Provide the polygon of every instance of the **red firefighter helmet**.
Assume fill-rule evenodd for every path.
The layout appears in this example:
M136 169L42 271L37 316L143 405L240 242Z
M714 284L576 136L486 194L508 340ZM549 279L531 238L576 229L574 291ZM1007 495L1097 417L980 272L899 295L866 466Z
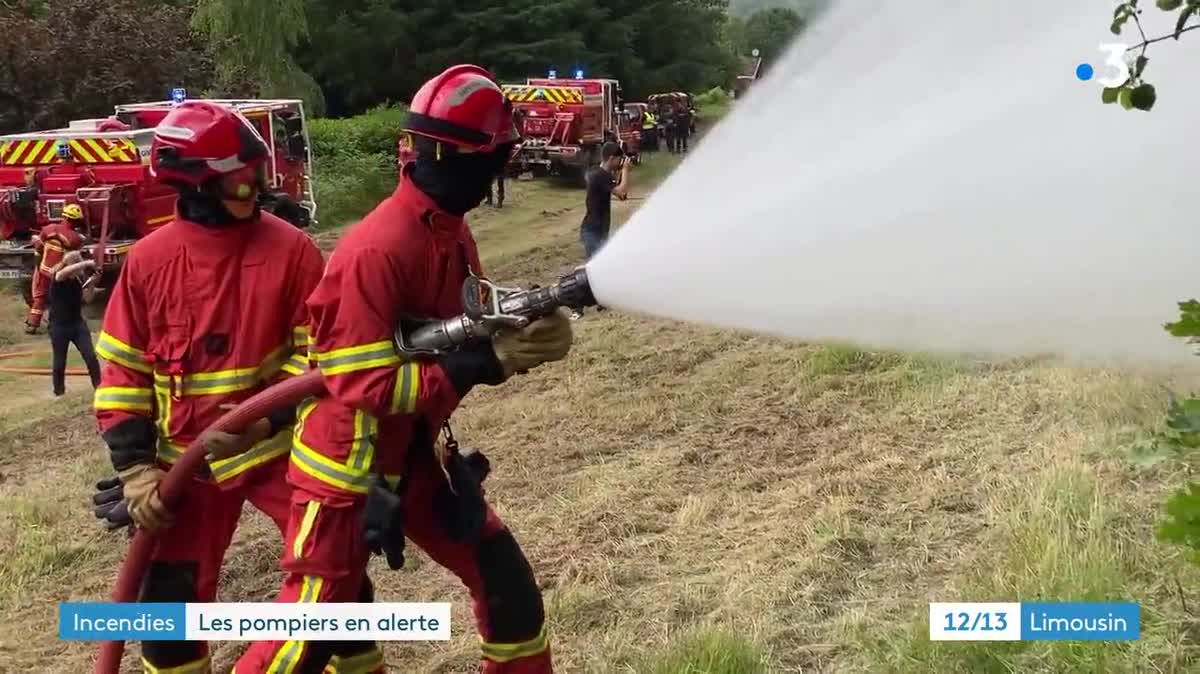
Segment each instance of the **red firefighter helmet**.
M479 66L463 64L450 67L424 84L414 96L403 131L422 136L469 151L491 152L501 145L519 140L519 134L513 122L511 103L489 72Z
M230 108L202 101L188 101L180 104L168 113L156 127L151 152L151 174L161 181L197 187L212 179L240 172L251 174L260 171L269 156L269 148L259 133L245 117Z

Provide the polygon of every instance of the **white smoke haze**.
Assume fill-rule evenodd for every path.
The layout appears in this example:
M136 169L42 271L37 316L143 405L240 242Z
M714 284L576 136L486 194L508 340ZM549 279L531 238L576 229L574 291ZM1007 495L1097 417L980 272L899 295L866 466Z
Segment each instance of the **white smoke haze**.
M589 265L589 278L600 302L613 308L812 341L846 341L870 347L1001 356L1056 354L1074 360L1170 364L1194 359L1188 347L1160 327L1178 316L1177 302L1197 295L1197 221L1192 200L1198 165L1193 131L1200 108L1200 85L1195 80L1200 38L1151 44L1145 77L1158 88L1159 100L1150 113L1101 104L1099 79L1112 74L1099 44L1140 42L1132 21L1120 37L1109 33L1113 4L1091 0L940 2L933 0L842 0L826 13L704 139ZM1150 6L1142 18L1151 37L1172 31L1174 17ZM1092 81L1078 81L1074 68L1083 61L1095 67Z

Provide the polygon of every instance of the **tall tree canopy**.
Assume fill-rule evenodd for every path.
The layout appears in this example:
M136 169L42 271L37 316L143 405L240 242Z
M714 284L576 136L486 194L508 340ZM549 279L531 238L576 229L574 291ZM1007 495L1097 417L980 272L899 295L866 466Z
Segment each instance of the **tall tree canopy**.
M656 92L731 87L748 40L770 44L786 31L757 19L747 23L729 18L729 0L52 0L0 0L0 27L7 39L0 44L0 131L7 132L61 124L74 117L107 113L115 103L162 98L171 86L183 85L193 92L225 97L303 97L313 113L339 116L357 113L381 103L407 101L424 80L452 63L471 62L490 68L503 80L513 82L554 69L566 75L579 67L589 76L618 78L628 98L639 98ZM793 0L811 4L825 0Z

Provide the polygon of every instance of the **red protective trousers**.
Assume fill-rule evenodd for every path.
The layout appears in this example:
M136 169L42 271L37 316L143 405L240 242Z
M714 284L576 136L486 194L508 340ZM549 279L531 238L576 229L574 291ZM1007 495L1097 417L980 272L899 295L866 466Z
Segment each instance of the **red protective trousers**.
M83 242L82 237L66 223L56 222L43 228L39 238L42 240L39 264L35 268L31 281L31 304L26 319L26 325L33 330L40 326L44 313L47 294L52 281L51 269L62 260L66 252L80 248Z
M548 674L552 672L550 648L544 625L544 617L532 571L507 527L489 506L481 537L475 542L457 542L445 533L435 501L447 480L430 453L422 453L422 459L415 461L404 492L404 531L408 540L461 579L471 595L478 633L483 641L483 657L478 671L484 674ZM282 564L286 574L278 602L356 602L361 593L370 554L364 543L361 525L365 496L342 501L319 498L298 487L293 494L292 512ZM321 644L299 641L255 642L237 663L233 674L318 674L329 656ZM344 659L336 668L337 674L364 674L384 671L381 661L364 659L356 667ZM510 636L527 634L530 627L538 631L533 639Z

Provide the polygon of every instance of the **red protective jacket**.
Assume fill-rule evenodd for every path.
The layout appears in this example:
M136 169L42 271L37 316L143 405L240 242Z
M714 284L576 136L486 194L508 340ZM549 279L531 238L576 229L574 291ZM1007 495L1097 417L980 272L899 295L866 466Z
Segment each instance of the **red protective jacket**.
M366 493L372 472L394 477L400 473L415 423L423 417L435 433L459 403L460 395L442 364L435 360L402 360L394 345L394 333L402 317L449 318L462 313L461 289L470 265L477 275L482 274L475 242L464 220L441 210L406 177L395 191L347 233L329 259L325 275L308 301L312 322L311 358L324 375L328 395L300 406L288 479L312 495L332 503Z
M133 245L113 292L95 350L105 362L94 402L99 428L117 458L141 441L123 430L148 424L121 424L135 418L154 420L158 461L163 464L172 464L191 441L226 412L219 406L245 400L279 378L308 370L308 322L304 301L320 279L324 264L320 251L306 234L279 218L264 212L258 221L225 227L208 227L178 218ZM237 456L210 463L213 481L232 488L248 470L289 452L290 428Z
M35 328L39 326L44 312L48 291L52 281L52 268L62 260L67 251L79 249L83 243L83 238L69 223L60 220L46 225L39 234L40 246L40 260L31 280L31 290L32 300L25 324Z

